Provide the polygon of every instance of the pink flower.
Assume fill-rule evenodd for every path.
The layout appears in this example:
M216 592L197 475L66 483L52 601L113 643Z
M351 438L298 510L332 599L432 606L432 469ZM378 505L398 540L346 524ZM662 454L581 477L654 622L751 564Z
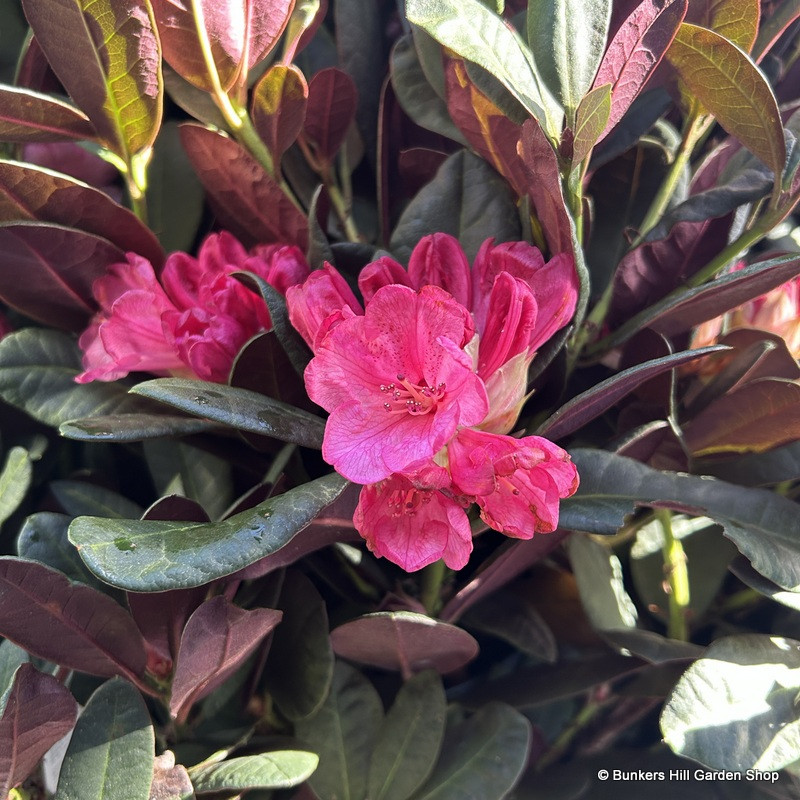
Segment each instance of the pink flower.
M126 263L112 265L106 275L94 282L93 291L100 309L78 342L84 352L84 372L75 379L82 383L94 380L117 380L132 371L145 371L160 375L191 375L214 382L226 382L235 357L246 341L259 331L271 329L271 321L263 300L230 275L237 271L252 271L281 291L308 276L308 267L300 250L292 246L261 246L248 253L232 235L225 232L209 236L201 246L197 259L185 253L173 253L168 258L159 281L150 262L130 252Z

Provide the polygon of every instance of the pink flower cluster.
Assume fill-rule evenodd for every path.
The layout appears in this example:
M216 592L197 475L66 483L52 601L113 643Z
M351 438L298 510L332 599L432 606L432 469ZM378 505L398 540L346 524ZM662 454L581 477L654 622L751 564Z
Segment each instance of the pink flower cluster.
M245 342L257 333L271 328L271 321L263 300L230 275L237 271L252 271L284 294L289 286L302 282L309 275L309 268L301 251L295 246L266 245L256 247L249 253L230 233L211 234L201 245L197 258L182 252L170 254L159 278L148 260L129 252L127 262L112 265L106 275L94 282L93 293L100 309L78 342L83 351L84 372L75 379L81 383L97 380L114 381L133 371L145 371L160 375L187 375L215 382L226 382L234 359Z
M291 321L315 353L304 376L310 398L329 412L322 455L343 476L363 486L353 522L373 552L413 571L442 558L453 569L463 568L473 547L467 508L475 502L488 526L515 538L531 538L534 533L554 531L558 522L559 501L577 489L578 475L566 452L542 437L509 437L525 400L527 370L538 348L571 319L577 299L577 279L572 258L562 254L545 263L540 251L526 243L483 244L472 268L457 240L443 233L423 238L411 255L408 270L387 256L366 266L358 278L364 309L340 274L329 264L286 292Z

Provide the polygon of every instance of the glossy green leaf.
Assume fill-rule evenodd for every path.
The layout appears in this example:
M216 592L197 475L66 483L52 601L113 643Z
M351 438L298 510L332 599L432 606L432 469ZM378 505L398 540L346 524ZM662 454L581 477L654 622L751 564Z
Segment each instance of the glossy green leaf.
M24 448L14 447L7 453L5 463L0 474L0 525L8 519L16 510L24 498L30 485L32 474L32 466L29 454Z
M446 700L440 677L433 670L418 674L404 683L382 723L371 758L367 787L367 796L376 800L406 800L424 783L431 773L438 758L444 735L446 715Z
M591 87L605 50L612 5L610 0L528 0L527 25L528 44L535 57L544 82L571 117ZM605 126L604 122L598 133L598 137Z
M238 429L269 436L285 441L316 448L321 447L325 424L321 418L276 400L246 389L188 379L172 378L162 378L138 383L131 391L136 394L167 404L184 412L205 418Z
M189 771L195 791L200 794L210 792L229 791L242 791L255 788L273 789L290 788L301 783L314 773L319 760L316 754L300 750L282 750L228 759L219 763L202 766Z
M521 38L494 13L478 0L407 0L406 11L409 21L419 26L445 47L449 48L460 56L481 66L497 78L543 126L552 140L557 140L560 136L563 112L540 76L530 51Z
M713 641L702 657L685 672L667 701L661 717L661 729L665 740L675 753L689 757L711 768L741 771L749 769L768 771L781 769L794 762L800 749L800 721L796 701L800 687L800 641L757 634L742 634Z
M90 517L78 517L70 526L70 540L78 547L87 566L107 583L133 591L162 591L201 585L234 572L278 550L286 544L343 491L346 481L334 472L326 476L291 490L221 522L204 524L163 522L144 520L112 520Z
M21 87L0 86L0 139L11 142L48 142L70 140L95 139L97 135L89 119L80 111L73 106L53 97Z
M54 800L148 800L154 771L155 737L149 713L140 694L132 685L121 679L116 678L107 682L94 692L79 718L63 761Z
M337 663L330 692L325 702L316 714L295 724L295 734L319 755L319 766L309 780L309 784L319 800L356 800L365 796L370 757L380 728L383 712L381 701L374 687L360 672L343 663Z
M121 413L123 414L100 415L82 419L74 419L59 425L59 433L66 438L85 441L134 442L167 437L184 436L218 430L219 426L211 421L183 416L149 413Z
M141 152L153 145L161 122L163 93L160 45L149 0L53 0L47 3L23 0L23 8L36 37L52 68L74 101L88 116L108 147L122 157Z
M681 79L692 93L726 130L763 161L777 175L782 174L786 155L784 134L776 99L766 78L745 53L719 34L687 23L682 23L665 56L678 72Z
M611 84L604 84L593 89L581 99L576 112L576 119L573 146L573 164L579 164L587 157L605 129L610 115L611 107Z
M441 756L429 780L415 796L415 800L451 800L455 798L479 797L483 800L502 800L517 782L527 762L531 731L530 723L524 716L510 707L500 703L489 703L467 720L447 729Z

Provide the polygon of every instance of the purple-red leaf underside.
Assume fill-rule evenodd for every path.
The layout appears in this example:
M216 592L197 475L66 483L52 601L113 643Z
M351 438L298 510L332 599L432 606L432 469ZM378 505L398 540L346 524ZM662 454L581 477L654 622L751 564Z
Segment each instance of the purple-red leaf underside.
M88 118L79 110L58 99L27 89L2 85L0 89L0 140L11 142L52 142L70 140L92 140L97 138L97 134Z
M334 67L319 70L312 78L308 86L308 97L305 120L303 128L305 137L314 145L317 154L324 162L330 162L334 157L343 143L348 128L353 121L358 104L358 91L351 77L345 72Z
M277 164L280 160L283 154L296 140L303 128L309 91L303 74L296 67L279 64L271 67L256 86L253 93L252 110L253 121L260 136Z

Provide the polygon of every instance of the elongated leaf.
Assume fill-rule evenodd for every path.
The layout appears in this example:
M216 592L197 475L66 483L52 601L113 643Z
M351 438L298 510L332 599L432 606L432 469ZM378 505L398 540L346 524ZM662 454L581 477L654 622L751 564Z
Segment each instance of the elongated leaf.
M218 430L219 426L207 420L188 417L157 414L133 413L99 415L88 418L71 420L60 425L58 430L62 436L77 440L90 441L132 442L209 432Z
M420 27L443 45L462 57L479 65L496 77L543 127L553 141L559 139L563 112L539 75L529 50L520 37L497 16L478 0L407 0L406 12L409 21Z
M284 750L230 759L191 770L190 774L195 792L200 793L226 791L242 791L254 788L275 789L290 788L301 783L313 774L319 760L315 754L300 750Z
M0 559L0 634L16 642L33 654L70 668L102 676L124 675L134 678L144 673L145 654L143 641L130 616L111 598L93 589L70 581L64 575L36 562L5 556Z
M105 516L111 518L126 518L142 516L143 510L141 506L118 493L102 486L81 481L57 480L49 483L49 488L64 511L71 516L88 515Z
M766 486L800 478L800 442L793 443L761 454L750 454L736 459L717 462L712 461L704 468L711 474L724 480L748 486Z
M778 4L778 7L773 9L773 13L769 14L762 21L754 47L753 52L759 62L777 41L785 30L800 16L800 8L790 0Z
M525 717L510 707L499 703L491 703L482 708L472 717L447 731L441 757L430 779L416 796L417 800L446 800L457 797L479 797L483 800L501 800L515 786L527 761L531 731L530 724Z
M8 639L4 639L0 644L0 698L6 696L8 691L11 687L14 676L18 668L22 665L30 661L30 656L24 649L19 647Z
M383 714L380 698L370 682L355 669L343 663L337 663L330 692L324 704L314 716L298 722L295 727L295 734L319 755L319 766L308 781L319 800L355 799L365 797L370 756L379 730Z
M25 88L6 86L0 86L0 138L5 141L14 142L49 142L71 140L95 139L97 134L88 118L82 112L70 105L57 99Z
M94 692L80 717L65 755L54 800L148 800L153 777L155 737L149 714L141 696L135 688L117 677L104 684Z
M224 135L193 124L185 124L180 127L181 141L215 208L220 223L246 242L278 242L282 244L296 244L305 251L308 237L306 218L284 193L278 185L242 147Z
M105 238L123 251L134 251L148 259L158 271L163 263L164 253L151 231L129 211L116 203L106 194L84 183L44 168L0 159L0 220L36 220L75 228Z
M767 80L745 53L719 34L687 23L683 23L669 49L666 56L688 88L725 129L765 163L777 175L782 175L786 154L786 147L780 115L774 95Z
M153 145L161 120L163 92L160 45L150 4L145 0L54 0L45 4L31 0L23 0L23 8L37 40L55 73L74 101L88 116L108 147L121 156L138 153Z
M612 5L611 0L565 0L559 3L548 0L529 0L527 14L528 43L535 56L544 81L569 114L573 114L591 87L605 50Z
M313 76L308 87L308 102L303 130L305 136L314 146L316 154L323 163L330 163L340 148L350 125L354 118L358 103L358 91L354 82L346 72L332 67L320 71Z
M661 717L661 729L667 744L677 753L693 759L714 769L771 771L780 769L793 762L800 743L800 721L795 703L800 684L800 643L793 640L756 634L724 637L712 643L703 656L685 672L667 701Z
M756 40L759 28L760 0L702 0L702 2L690 4L686 17L687 22L715 31L729 40L745 52L750 52ZM769 25L769 17L773 16L774 12L763 21Z
M253 121L260 136L269 149L275 163L279 164L283 153L295 142L303 127L309 95L309 88L301 71L292 65L275 64L271 67L256 85L253 92L252 109Z
M32 474L32 464L28 453L24 448L14 447L8 453L0 475L0 525L8 519L16 510L24 498L30 485Z
M675 354L643 363L625 370L597 384L590 389L572 399L553 414L539 428L536 434L556 440L571 433L612 407L621 399L641 385L657 375L712 352L723 352L725 347L715 346Z
M687 11L687 0L644 0L622 24L608 47L596 75L594 86L598 87L608 83L612 84L611 113L601 140L619 121L631 105L666 52Z
M601 136L607 125L611 110L611 84L604 84L594 88L581 100L576 113L576 122L573 145L573 163L578 164L585 159Z
M335 472L266 501L250 510L213 524L187 524L142 520L111 520L89 517L77 518L70 527L70 540L80 548L81 556L92 571L108 583L133 591L160 591L198 586L234 572L283 547L344 489L346 481Z
M22 664L16 672L0 721L0 792L5 798L13 787L18 786L32 773L47 750L70 731L75 723L78 709L76 702L68 690L52 676L41 673L30 664Z
M271 609L258 608L247 610L239 608L222 596L217 596L204 603L191 615L184 628L178 653L170 700L170 713L180 721L185 721L191 706L218 686L238 668L280 621L282 612Z
M322 419L302 410L249 390L187 379L163 378L137 384L131 391L136 394L167 404L182 411L200 416L231 427L265 435L309 447L320 448L325 425Z

